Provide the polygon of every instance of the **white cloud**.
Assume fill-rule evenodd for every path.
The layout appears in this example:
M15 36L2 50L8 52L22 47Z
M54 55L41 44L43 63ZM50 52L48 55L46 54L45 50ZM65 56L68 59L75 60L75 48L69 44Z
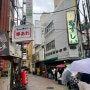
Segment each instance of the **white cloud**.
M35 13L42 12L42 9L41 8L37 6L36 8L33 8L33 10Z
M50 12L50 11L53 11L54 8L53 8L53 4L54 4L53 0L33 0L33 12L35 12L34 9L37 8L37 9L42 9L40 11L38 10L37 11L39 11L38 13L41 13L45 11ZM38 8L39 7L39 8ZM41 11L41 12L40 12Z
M52 12L54 9L54 1L52 0L32 0L33 2L33 13L39 13L48 12ZM33 20L39 20L40 18L40 14L33 14ZM20 6L22 6L22 1L24 0L19 0Z
M52 12L54 9L54 1L52 0L33 0L33 13L39 13L48 12ZM33 17L34 20L39 20L40 18L40 14L34 14Z

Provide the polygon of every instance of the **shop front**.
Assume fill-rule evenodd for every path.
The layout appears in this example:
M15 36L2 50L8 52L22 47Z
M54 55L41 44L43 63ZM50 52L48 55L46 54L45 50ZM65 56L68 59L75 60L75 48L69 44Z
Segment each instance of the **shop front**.
M9 90L10 89L10 85L11 87L13 83L13 77L12 79L13 75L13 67L15 66L14 61L15 60L18 58L14 49L12 48L15 48L11 46L9 40L8 34L4 32L1 30L0 31L0 86L1 90Z

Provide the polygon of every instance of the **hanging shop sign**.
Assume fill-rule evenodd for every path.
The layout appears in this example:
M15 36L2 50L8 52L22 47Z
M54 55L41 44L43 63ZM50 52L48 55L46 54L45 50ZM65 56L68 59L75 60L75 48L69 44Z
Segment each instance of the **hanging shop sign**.
M12 32L12 42L16 42L29 41L33 40L32 30L32 26L30 25L22 25L18 26L15 26Z
M32 23L32 8L33 10L32 5L32 0L26 0L26 24Z
M67 12L66 13L67 22L68 32L68 36L69 44L77 44L78 43L78 39L76 27L76 22L75 15L75 11L69 11Z
M1 30L0 31L0 56L4 56L9 55L9 39L8 34L4 32Z

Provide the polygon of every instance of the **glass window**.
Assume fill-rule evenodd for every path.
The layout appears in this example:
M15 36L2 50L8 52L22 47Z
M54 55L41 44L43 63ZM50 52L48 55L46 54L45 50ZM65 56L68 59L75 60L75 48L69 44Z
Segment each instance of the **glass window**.
M51 22L45 29L45 33L48 33L51 29L52 31L53 26L53 22Z
M60 49L59 52L62 52L62 49Z
M56 50L56 53L58 53L58 50Z
M64 46L63 51L66 51L68 49L65 47Z

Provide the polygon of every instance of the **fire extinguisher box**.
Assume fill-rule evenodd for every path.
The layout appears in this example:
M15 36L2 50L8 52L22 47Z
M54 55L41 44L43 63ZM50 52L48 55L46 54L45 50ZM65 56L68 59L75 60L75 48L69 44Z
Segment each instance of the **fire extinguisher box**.
M25 85L28 83L27 72L26 70L22 70L21 74L22 78L22 84Z

